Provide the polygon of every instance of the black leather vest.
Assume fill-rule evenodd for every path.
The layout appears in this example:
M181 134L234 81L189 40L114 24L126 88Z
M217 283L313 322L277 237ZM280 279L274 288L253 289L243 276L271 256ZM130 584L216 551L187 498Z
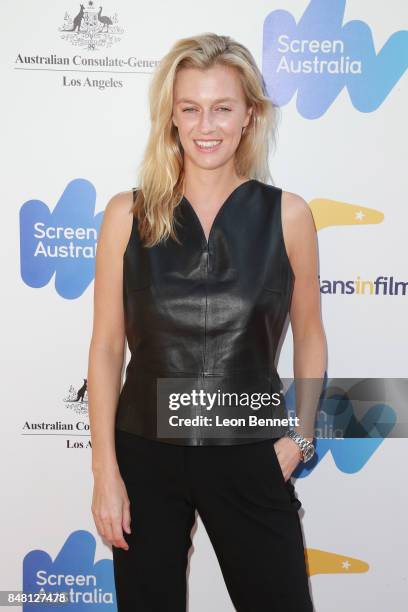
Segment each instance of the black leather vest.
M145 437L165 442L184 445L237 444L281 436L288 427L282 427L280 431L261 430L230 426L208 436L208 426L195 426L181 437L157 435L157 379L189 378L204 390L280 392L281 382L275 366L275 358L288 312L293 289L294 275L284 245L281 218L281 189L252 179L237 187L227 198L216 215L207 242L200 220L185 196L175 210L176 229L181 245L170 239L149 249L140 242L135 216L123 263L123 293L126 335L131 356L117 406L115 428ZM190 407L190 416L209 415L211 411ZM280 411L273 414L286 416L283 393ZM257 416L270 414L270 408L256 410Z

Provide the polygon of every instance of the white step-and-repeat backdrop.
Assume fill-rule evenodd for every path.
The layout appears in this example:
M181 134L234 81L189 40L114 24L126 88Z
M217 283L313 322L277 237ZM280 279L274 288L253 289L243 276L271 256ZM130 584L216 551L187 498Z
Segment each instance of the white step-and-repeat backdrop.
M97 534L91 513L92 479L86 384L88 351L91 333L95 245L104 209L112 194L132 188L148 132L147 88L155 65L177 38L208 31L231 35L249 47L261 67L269 91L281 107L277 151L270 159L275 185L303 196L311 206L318 230L323 315L329 350L329 377L405 377L407 373L407 192L408 13L406 0L389 0L385 3L354 0L254 0L248 4L229 1L153 0L141 3L113 0L101 4L86 0L5 1L1 9L2 197L3 331L2 522L2 590L25 590L53 583L76 592L75 610L116 609L110 547ZM301 513L313 599L317 612L405 612L408 592L406 519L408 498L405 474L408 443L391 435L375 440L332 440L319 446L313 470L301 471L294 483L303 506ZM196 612L233 610L213 549L198 516L189 566L189 611ZM292 347L289 329L278 368L282 377L292 375Z

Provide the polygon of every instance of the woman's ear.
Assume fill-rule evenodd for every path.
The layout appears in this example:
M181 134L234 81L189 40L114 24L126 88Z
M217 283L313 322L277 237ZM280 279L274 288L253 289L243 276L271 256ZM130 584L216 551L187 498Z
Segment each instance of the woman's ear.
M251 105L249 108L248 106L245 122L243 126L243 127L247 127L251 119L253 112L253 108Z

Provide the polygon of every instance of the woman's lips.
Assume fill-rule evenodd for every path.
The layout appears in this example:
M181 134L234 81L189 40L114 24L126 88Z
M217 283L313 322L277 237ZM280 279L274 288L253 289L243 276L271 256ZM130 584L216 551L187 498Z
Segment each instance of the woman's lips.
M214 139L212 140L206 140L208 141L200 140L194 140L195 145L198 150L203 153L211 153L217 151L220 147L222 143L222 140Z

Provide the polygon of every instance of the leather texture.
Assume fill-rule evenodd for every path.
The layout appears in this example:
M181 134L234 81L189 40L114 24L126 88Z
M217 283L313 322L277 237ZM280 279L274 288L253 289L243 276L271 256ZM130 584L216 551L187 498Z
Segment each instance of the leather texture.
M281 211L282 189L251 179L235 188L222 205L212 223L208 243L200 221L191 203L184 196L175 211L176 229L181 245L170 239L150 248L144 247L139 239L136 216L123 260L123 293L126 335L131 356L117 406L115 428L145 437L182 445L235 444L251 442L272 437L237 427L230 427L217 437L207 436L206 427L195 427L183 438L157 436L157 378L187 378L204 390L275 392L281 390L281 382L274 364L293 293L294 275L286 251L282 232ZM269 414L268 409L257 410L259 416ZM288 428L283 428L272 436L279 437ZM191 408L191 416L197 416L200 410ZM284 409L284 394L280 408Z

